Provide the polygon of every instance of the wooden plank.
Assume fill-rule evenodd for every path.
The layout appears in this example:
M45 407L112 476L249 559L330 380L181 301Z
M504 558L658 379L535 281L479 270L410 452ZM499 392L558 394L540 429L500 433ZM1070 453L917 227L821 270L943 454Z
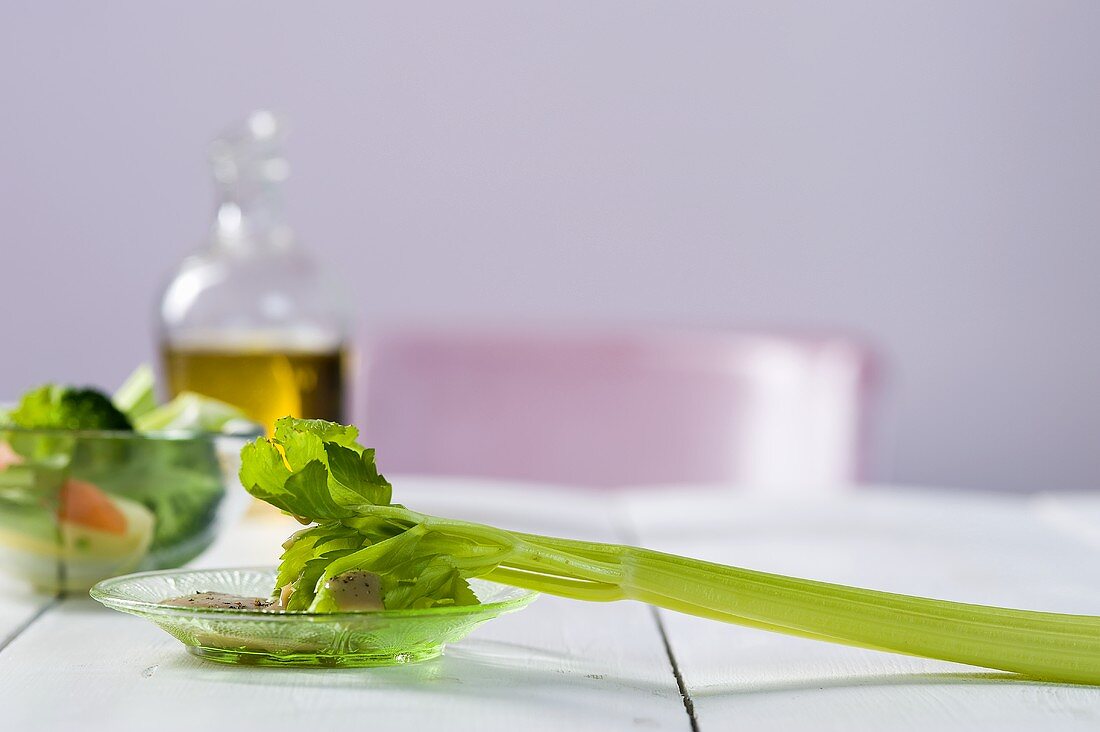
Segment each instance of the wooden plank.
M730 493L678 493L675 503L651 494L630 499L628 510L642 543L656 549L775 572L950 599L1071 612L1100 611L1100 566L1093 555L1083 560L1081 547L1036 519L1026 499L977 496L882 494L857 495L835 503L777 503L742 501ZM661 617L701 729L805 730L1096 729L1100 723L1100 689L1025 682L969 667L824 644L715 623L663 611Z
M0 654L0 701L14 729L33 723L42 728L97 730L186 729L239 720L256 729L391 729L472 728L491 730L687 729L687 718L649 608L632 604L598 605L542 597L526 610L484 625L468 640L450 648L442 659L398 668L333 670L269 669L221 666L190 657L176 641L149 624L99 607L88 601L70 599L44 616ZM561 508L562 493L519 486L481 486L475 482L419 481L401 481L400 500L413 507L533 531L554 531L596 539L612 539L612 519L605 502L591 495L574 495L575 503L593 511ZM252 523L221 542L200 564L260 564L293 525L276 520Z

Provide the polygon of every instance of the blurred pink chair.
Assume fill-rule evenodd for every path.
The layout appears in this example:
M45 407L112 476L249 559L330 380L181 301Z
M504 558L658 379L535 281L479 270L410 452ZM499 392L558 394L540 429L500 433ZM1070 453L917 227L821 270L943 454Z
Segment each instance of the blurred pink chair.
M805 492L850 484L860 478L862 433L869 372L869 354L848 340L824 337L790 337L719 332L628 332L622 333L441 330L408 330L375 337L366 350L365 412L359 416L366 442L379 449L380 465L388 473L448 474L530 480L598 487L678 483L738 483L764 490Z

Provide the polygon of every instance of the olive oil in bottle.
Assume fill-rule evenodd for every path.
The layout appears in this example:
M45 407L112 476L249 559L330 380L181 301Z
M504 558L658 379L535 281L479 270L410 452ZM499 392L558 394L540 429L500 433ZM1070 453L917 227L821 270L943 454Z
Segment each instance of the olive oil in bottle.
M345 356L341 350L317 351L293 350L225 350L165 345L162 349L162 360L171 392L191 391L201 393L234 404L242 409L249 417L270 429L275 420L283 416L305 416L343 422Z
M348 347L347 308L340 289L299 245L284 215L282 191L289 169L282 152L284 130L280 119L261 110L213 142L210 160L218 196L213 224L207 245L185 260L166 289L160 304L159 337L163 369L171 395L192 390L238 406L270 432L276 419L285 415L341 421L344 404Z

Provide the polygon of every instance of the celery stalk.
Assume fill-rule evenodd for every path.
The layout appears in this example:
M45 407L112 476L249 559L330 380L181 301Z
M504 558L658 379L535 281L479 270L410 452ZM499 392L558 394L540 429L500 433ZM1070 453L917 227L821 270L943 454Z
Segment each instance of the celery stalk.
M783 576L717 564L630 546L605 545L544 537L524 536L535 555L544 548L559 556L574 549L577 561L599 565L601 579L563 585L560 577L506 568L489 573L486 578L552 594L586 600L635 600L695 616L788 634L860 647L950 661L1017 673L1040 680L1100 685L1100 617L1009 609L923 598ZM522 561L524 570L532 564Z
M519 533L474 523L419 514L391 501L391 486L376 469L373 451L358 444L356 429L318 420L279 419L272 440L257 440L242 451L241 483L254 495L315 526L298 532L285 543L278 583L294 585L287 610L325 612L340 609L330 589L332 579L350 571L377 573L386 609L472 604L478 601L466 580L478 577L573 599L598 602L634 600L699 617L807 638L1003 670L1042 680L1100 685L1100 618L990 607L909 596L783 576L716 564L630 546L594 543Z

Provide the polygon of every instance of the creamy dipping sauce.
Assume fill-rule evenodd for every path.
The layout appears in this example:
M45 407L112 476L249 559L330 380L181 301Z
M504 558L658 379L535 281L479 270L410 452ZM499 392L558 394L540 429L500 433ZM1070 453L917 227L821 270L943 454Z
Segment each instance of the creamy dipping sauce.
M197 591L192 594L163 600L160 604L187 607L197 607L255 611L259 612L282 610L276 601L263 598L242 596L219 592L208 591L204 592Z
M325 583L325 589L329 592L339 611L350 612L384 610L381 588L381 578L377 574L367 571L355 570L338 575ZM281 590L277 599L244 596L212 591L197 591L189 595L162 600L161 604L174 606L223 609L258 612L283 612L293 592L293 585L286 585Z
M381 591L381 578L377 574L367 571L355 570L338 575L326 582L325 586L338 607L342 611L384 610Z

